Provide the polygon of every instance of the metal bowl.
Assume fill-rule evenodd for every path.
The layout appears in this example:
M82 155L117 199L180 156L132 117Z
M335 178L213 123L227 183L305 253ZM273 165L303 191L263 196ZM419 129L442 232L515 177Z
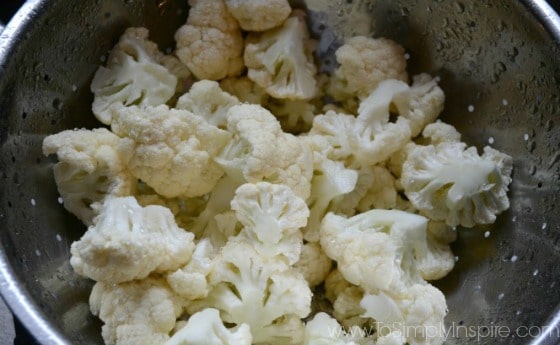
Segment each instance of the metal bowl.
M429 72L440 77L447 99L443 119L455 125L467 143L481 147L488 144L513 156L515 168L511 194L511 209L500 216L494 226L459 230L459 238L453 247L458 259L456 270L436 284L447 294L450 312L446 320L451 331L447 344L559 344L560 338L560 210L557 203L560 185L560 19L543 0L469 0L464 2L447 0L360 0L332 1L309 0L311 28L320 38L319 52L325 68L332 66L332 50L347 36L362 34L389 37L403 44L410 56L409 73ZM26 3L0 35L0 292L14 313L42 344L102 344L99 320L90 315L87 301L92 282L74 275L69 263L69 246L86 228L60 206L52 175L53 159L42 156L41 145L44 136L69 128L98 126L91 114L92 93L88 90L92 75L126 27L142 25L150 29L151 37L164 49L172 46L172 32L184 22L188 10L184 1L95 0L91 1L33 0ZM478 330L475 334L465 332L472 329Z

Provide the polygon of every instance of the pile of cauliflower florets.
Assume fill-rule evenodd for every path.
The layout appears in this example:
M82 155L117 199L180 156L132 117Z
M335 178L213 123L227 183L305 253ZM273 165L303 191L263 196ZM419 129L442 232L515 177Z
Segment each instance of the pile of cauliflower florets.
M494 223L497 215L509 207L507 194L512 168L512 157L486 146L481 156L474 147L467 147L454 127L437 119L444 107L444 95L436 79L426 74L414 76L409 84L404 48L387 38L352 37L335 52L339 65L331 75L319 74L314 59L314 40L308 34L304 11L292 9L286 0L189 0L190 10L187 21L175 34L176 49L168 55L162 53L144 28L128 28L92 80L93 113L106 128L68 130L44 138L43 153L58 155L53 173L65 208L89 227L81 239L71 245L71 265L78 274L96 281L90 297L91 312L103 321L102 335L106 344L130 345L253 344L442 344L443 323L447 310L444 294L428 282L448 275L456 262L448 244L456 239L455 227Z

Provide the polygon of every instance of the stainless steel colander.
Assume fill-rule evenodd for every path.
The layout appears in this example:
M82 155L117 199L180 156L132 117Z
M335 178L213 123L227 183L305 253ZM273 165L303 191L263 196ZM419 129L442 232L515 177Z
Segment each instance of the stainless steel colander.
M360 34L389 37L403 44L409 53L409 73L429 72L440 77L447 99L443 119L455 125L467 143L481 147L489 144L513 156L515 168L511 194L511 209L499 217L496 225L471 229L459 229L459 240L452 246L458 258L456 269L447 277L436 283L447 295L450 310L446 323L457 333L449 335L447 344L560 344L560 230L560 205L557 200L560 186L560 19L544 1L540 0L337 0L310 0L303 3L311 10L310 27L320 39L318 51L325 71L334 66L333 52L345 37ZM149 28L153 39L164 49L172 46L172 32L184 22L188 9L185 1L159 0L93 0L89 1L29 0L0 35L0 292L16 315L42 344L102 344L99 321L90 315L87 301L92 282L74 275L69 263L69 247L86 229L60 206L52 175L53 160L40 154L43 136L69 128L98 126L91 114L92 95L89 86L93 73L126 27L142 25ZM466 333L467 326L477 329L476 337Z

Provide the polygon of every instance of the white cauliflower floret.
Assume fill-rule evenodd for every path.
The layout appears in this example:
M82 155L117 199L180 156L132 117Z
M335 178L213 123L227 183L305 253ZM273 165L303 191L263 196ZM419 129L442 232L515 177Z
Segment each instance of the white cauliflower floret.
M187 265L167 275L167 281L172 289L174 291L182 297L188 300L193 300L206 297L209 291L210 287L208 283L208 277L214 265L215 261L216 251L208 239L203 239L198 242L190 260Z
M461 142L461 134L456 130L454 126L445 123L439 120L436 121L436 122L426 125L422 133L423 137L429 140L429 144L436 145L445 142Z
M233 211L231 211L230 203L234 196L236 190L240 184L237 180L226 175L220 179L209 195L207 195L207 203L201 212L197 215L192 217L187 228L199 238L207 238L211 240L212 245L218 248L224 245L230 236L237 235L239 228L237 220Z
M363 331L358 327L349 329L345 329L333 318L326 313L322 312L318 312L311 320L306 323L304 345L370 345L374 344L373 339L367 339Z
M53 167L54 177L59 192L63 200L63 206L70 212L79 218L85 225L91 225L96 212L90 207L92 203L101 202L107 195L120 196L125 196L133 193L136 185L136 180L128 170L117 151L120 138L104 128L90 130L68 130L52 135L47 136L43 141L42 151L45 155L56 154L58 161Z
M181 298L172 292L164 280L153 278L148 278L119 284L115 284L99 282L94 285L90 295L89 302L92 313L103 321L102 334L105 344L110 345L162 345L169 339L169 334L173 329L176 323L176 319L181 315L183 309Z
M363 36L355 36L350 39L343 45L337 49L336 54L337 61L340 65L334 74L331 81L330 92L336 100L344 100L355 97L362 99L366 98L382 81L389 79L397 79L406 82L408 79L406 68L405 49L393 41L385 38L379 38L375 39Z
M427 233L427 249L417 254L416 266L422 278L428 281L441 279L449 274L455 266L455 257L450 248L447 242L441 240L436 237L429 231Z
M489 224L495 221L496 215L509 208L509 200L507 196L508 186L511 182L512 158L489 147L485 147L483 155L479 156L475 147L467 148L466 144L450 142L437 145L417 146L408 156L402 167L401 183L407 196L413 205L424 214L435 220L442 220L451 226L458 226L471 227L477 224Z
M319 232L321 221L332 205L338 199L343 198L344 195L353 191L356 185L358 178L358 173L354 170L345 168L342 162L331 160L325 157L319 152L313 152L315 159L315 164L314 175L312 179L311 194L307 201L310 208L310 217L304 230L304 237L307 241L318 242L320 237ZM308 137L309 140L315 140L311 137Z
M179 28L175 34L176 48L175 53L179 58L192 72L199 79L219 80L229 76L239 75L243 69L243 38L238 24L234 17L228 11L223 0L188 0L190 8L186 24Z
M420 134L425 126L435 121L444 108L445 94L438 85L436 80L427 74L421 74L413 77L413 83L407 92L402 93L395 98L394 102L400 115L409 120L412 136L415 137Z
M258 105L242 104L231 107L228 113L228 130L234 137L215 159L228 175L242 183L247 182L254 183L263 181L273 183L286 185L292 189L297 196L305 200L309 195L311 186L310 182L313 169L313 159L309 147L300 141L297 137L283 132L276 118L269 111Z
M281 255L287 258L289 264L293 264L299 260L303 242L300 229L306 225L309 212L304 200L296 196L290 188L284 185L273 184L266 182L260 182L255 184L247 183L239 187L236 191L235 196L231 202L231 209L235 211L236 217L244 227L239 236L247 237L259 254L265 257L274 258Z
M375 319L379 332L378 345L385 338L394 338L396 334L401 340L396 344L427 345L442 345L445 339L444 319L447 312L447 306L445 297L441 291L429 284L418 284L413 285L400 295L390 293L366 294L361 301L361 305L365 310L363 316Z
M387 291L399 291L416 282L424 282L421 271L425 271L426 275L438 275L438 269L447 270L447 261L441 263L441 267L433 259L439 257L439 253L431 252L432 248L428 244L426 230L428 221L425 217L397 210L386 210L374 209L349 218L336 215L330 213L325 216L321 228L321 244L325 252L329 257L337 262L337 267L345 279L369 292L380 290Z
M265 31L279 26L287 19L291 12L291 8L288 0L270 0L266 1L258 0L225 0L225 3L232 16L238 21L241 28L246 31Z
M368 328L369 322L368 317L364 316L365 310L360 304L360 302L364 295L363 289L354 285L350 285L341 290L333 302L333 315L345 328L350 329L353 327Z
M307 242L302 246L301 255L298 262L295 263L294 267L300 272L301 272L311 288L317 286L323 282L330 273L332 266L332 261L324 252L318 243Z
M251 244L245 241L229 241L221 250L218 263L211 275L211 281L213 288L207 297L198 303L197 308L213 307L221 311L222 321L238 325L245 323L250 326L254 344L300 344L303 337L303 324L300 319L306 317L311 311L310 307L312 294L307 283L301 274L282 261L268 260L256 251Z
M162 196L169 198L180 196L185 197L195 197L210 192L223 174L223 170L214 162L214 158L231 137L228 133L209 124L202 119L185 110L170 109L164 105L156 107L134 107L120 108L115 113L112 128L117 135L124 137L119 146L119 152L127 164L128 168L133 175L146 183Z
M344 161L347 166L356 168L373 165L386 160L410 141L411 135L409 121L400 115L395 122L390 122L390 107L393 100L398 94L408 90L408 84L397 80L386 80L380 84L369 96L360 103L358 117L329 111L323 115L319 115L314 118L313 126L309 134L325 136L332 148L328 158L335 160Z
M72 244L70 263L77 273L95 280L110 283L118 283L135 279L142 279L146 277L152 272L165 272L178 269L188 262L194 249L193 234L178 227L169 209L159 206L154 206L141 207L133 197L107 197L100 207L99 214L82 238Z
M211 308L207 308L190 316L186 325L175 333L164 345L252 345L252 338L248 324L242 324L236 327L229 329L225 327L217 309Z
M365 212L371 209L392 209L396 207L397 203L397 191L395 185L395 179L388 169L382 166L369 166L358 169L358 177L356 185L354 189L340 200L335 208L337 212L347 215L353 215L357 213Z
M413 141L409 142L403 147L398 151L393 154L386 163L388 169L396 178L400 178L402 171L402 167L408 156L408 154L418 145ZM400 187L400 180L397 180L396 183L399 187L398 186L399 191L402 191L402 187Z
M217 82L208 80L202 80L194 83L188 93L181 96L178 100L175 108L187 110L194 114L203 118L210 124L221 128L225 128L227 124L227 112L232 106L240 103L238 99L228 93L221 90L220 86Z
M271 96L281 99L311 99L317 94L317 83L315 79L316 67L313 61L309 34L304 19L295 15L287 19L281 27L261 33L252 33L247 36L244 56L244 60L248 70L248 77L266 90Z
M148 40L148 30L144 28L128 28L112 50L108 58L106 67L100 67L95 74L90 87L94 95L92 110L97 119L104 124L111 125L112 117L111 108L115 105L132 105L153 106L166 103L174 95L177 83L177 77L170 72L163 66L158 63L163 55L158 49L156 44Z

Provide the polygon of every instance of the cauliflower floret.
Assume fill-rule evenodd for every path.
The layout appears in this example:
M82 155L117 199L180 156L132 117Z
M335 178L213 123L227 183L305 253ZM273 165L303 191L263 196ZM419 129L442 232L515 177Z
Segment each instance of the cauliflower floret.
M102 335L106 345L162 345L169 339L169 334L173 329L177 319L181 314L183 309L181 298L172 292L164 280L153 278L148 278L143 280L139 280L118 284L98 282L94 286L91 292L89 302L92 313L103 321Z
M313 125L310 131L310 135L321 135L326 137L332 149L328 157L334 160L344 161L347 166L356 168L373 165L386 160L393 154L399 150L410 140L411 136L409 121L400 115L395 122L390 122L390 106L394 98L400 93L405 92L409 88L406 83L396 80L387 80L380 83L378 87L365 99L360 104L357 117L330 111L323 115L319 115L314 118Z
M175 95L179 94L183 94L190 86L194 81L195 78L185 64L184 64L174 55L164 55L159 59L159 63L164 66L167 70L178 78L177 85L175 91ZM172 98L170 101L174 100Z
M325 297L332 303L334 303L337 297L341 294L343 290L352 285L346 280L340 271L335 267L328 275L325 279L324 285L325 293Z
M269 111L258 105L242 104L231 107L228 113L228 131L233 134L233 138L220 153L216 159L229 176L243 183L247 182L254 183L262 181L286 185L292 189L297 196L305 200L309 196L311 186L310 182L313 170L313 159L309 147L293 135L283 132L276 118Z
M300 272L301 272L311 288L315 287L322 283L330 272L332 267L332 261L324 252L318 243L313 243L309 242L304 244L301 251L301 255L298 262L295 263L294 267Z
M380 290L387 291L400 291L417 282L425 282L422 278L422 271L427 275L438 275L440 271L447 270L447 261L441 263L432 259L444 256L437 252L432 252L433 248L428 245L426 230L428 221L425 217L397 210L386 210L374 209L349 218L336 215L330 213L325 216L321 228L321 245L328 256L337 262L337 267L345 279L369 292Z
M416 262L416 266L422 278L428 281L441 279L449 274L455 266L455 257L450 248L447 242L434 236L431 231L427 231L427 247L425 251L422 251L416 254L417 261ZM428 229L430 229L430 225L428 225Z
M252 33L247 36L244 56L244 60L248 70L248 77L266 90L273 97L281 99L312 99L318 91L315 77L316 67L313 61L310 37L304 19L298 16L294 16L287 19L281 27L261 33Z
M185 197L193 197L200 196L211 191L223 174L223 170L213 160L216 155L226 144L230 137L229 133L209 124L202 119L185 110L170 109L164 105L156 107L133 107L119 108L115 113L112 128L115 133L123 138L119 146L119 152L127 164L128 168L134 176L142 180L162 196L169 198L180 196Z
M208 277L213 267L215 260L216 252L209 239L203 239L198 242L190 260L187 265L175 271L168 274L166 279L173 291L188 300L193 300L206 297L209 291L210 287L208 283Z
M441 291L429 284L414 284L401 295L395 295L389 292L381 292L377 294L365 294L360 304L365 310L363 316L375 319L379 332L378 345L385 338L394 339L395 335L401 340L395 344L428 345L442 345L445 339L444 319L447 312L447 306L445 297Z
M366 338L364 332L358 327L352 328L348 330L343 328L336 320L324 312L320 312L315 315L312 320L308 321L305 328L305 337L303 345L373 345L375 341Z
M92 203L101 202L107 195L124 196L134 193L136 180L128 170L117 151L120 138L104 128L89 130L84 129L76 130L68 130L52 135L47 136L43 141L42 151L45 155L56 154L59 161L53 166L54 178L65 208L80 219L85 225L91 225L96 214L94 209L90 207Z
M303 199L296 196L290 188L284 185L273 184L266 182L260 182L255 184L247 183L239 187L236 191L235 196L231 202L231 207L235 212L237 218L244 227L240 235L249 239L258 253L264 257L273 258L281 255L287 258L289 264L293 264L299 260L303 243L300 229L306 225L309 211Z
M187 324L172 336L164 345L252 345L252 338L248 324L242 324L236 327L229 329L225 327L217 309L212 308L208 308L196 313L189 318Z
M291 8L289 2L286 0L270 0L266 1L258 0L225 0L225 4L232 15L238 21L241 28L246 31L265 31L279 26L287 19L291 12Z
M353 215L357 213L365 212L371 209L392 209L396 207L397 203L397 191L395 185L395 179L388 169L382 166L362 167L358 172L357 182L355 188L349 193L344 196L337 204L335 208L336 212L348 215Z
M485 147L483 155L479 156L475 147L467 148L466 144L451 142L437 145L417 146L408 155L402 169L401 183L407 196L413 205L424 214L435 220L442 220L451 226L458 226L471 227L477 224L489 224L495 221L496 215L509 208L509 200L507 196L508 186L511 182L512 158L489 147Z
M438 119L436 122L426 125L422 133L422 135L424 138L429 140L429 144L436 145L445 142L461 142L461 134L456 130L454 126L445 123Z
M264 105L268 100L270 96L266 92L266 91L246 76L240 77L232 77L224 79L220 81L220 86L223 91L227 92L232 95L236 96L240 102L253 104Z
M368 328L368 324L369 322L368 317L364 316L365 310L360 304L361 301L364 295L364 290L357 286L351 285L342 290L336 297L333 303L333 315L346 329L350 329L353 327Z
M283 130L293 134L306 132L310 129L317 107L317 102L305 100L279 99L271 97L265 90L247 77L241 77L239 78L228 78L221 81L220 85L223 90L235 96L242 102L261 105L270 111L280 122Z
M208 80L203 80L194 83L188 93L181 96L178 100L175 108L187 110L194 114L203 118L210 124L221 128L225 128L227 124L227 120L226 116L228 111L232 106L240 103L238 99L228 93L221 90L220 86L217 82Z
M190 8L186 24L179 28L175 34L176 46L175 53L179 58L192 72L199 79L219 80L229 76L237 76L243 69L243 38L238 24L234 17L228 11L223 0L188 0Z
M192 217L196 217L201 211L204 205L204 201L202 197L196 198L189 198L185 199L181 198L165 198L156 193L154 190L141 181L138 181L136 193L134 196L139 204L144 207L151 205L159 205L168 208L174 216L177 224L181 228L190 230L188 226Z
M92 110L97 119L104 124L110 125L112 121L112 113L111 108L115 105L134 105L153 106L166 103L174 95L177 83L177 77L170 72L163 66L158 63L163 55L158 49L156 44L148 40L148 30L144 28L129 28L124 33L117 44L112 50L108 58L106 67L101 67L96 71L90 87L94 95Z
M445 95L441 88L438 86L437 81L427 74L421 74L413 77L413 83L407 92L402 93L396 96L394 102L400 115L409 120L412 136L415 137L420 134L425 126L436 120L444 107Z
M307 283L301 274L281 260L268 260L256 251L250 242L230 240L221 250L216 268L211 274L211 282L213 287L208 296L193 307L199 308L214 307L221 311L222 321L238 325L245 323L249 325L255 344L300 344L303 337L303 324L300 319L306 317L311 311L310 307L312 294Z
M147 277L151 272L165 272L178 269L189 261L195 246L193 241L194 235L178 227L169 209L159 206L153 206L141 207L134 197L107 197L100 207L99 214L82 238L71 245L71 256L70 263L77 273L95 280L110 283L118 283Z
M398 151L393 154L386 163L388 169L396 178L400 178L402 171L402 167L407 158L409 153L417 146L414 142L409 142ZM400 185L400 180L396 180L396 185L400 186L397 189L402 192L402 188Z
M239 232L240 228L234 213L231 209L230 204L240 183L236 180L226 175L221 179L218 182L207 197L207 202L204 208L199 214L192 218L187 228L199 238L208 238L215 247L218 248L224 245L230 236L235 235Z
M355 97L362 99L366 98L383 80L392 79L397 79L406 82L408 79L406 68L405 49L393 41L385 38L372 38L361 36L355 36L348 40L345 44L338 48L335 54L338 62L340 66L335 72L331 80L329 91L335 99L341 101Z
M320 237L319 232L321 221L335 200L342 198L346 194L352 192L356 185L358 178L358 173L354 170L345 168L342 162L331 160L325 157L319 152L314 152L315 160L315 168L312 180L311 194L307 201L310 208L310 217L304 230L304 237L307 241L314 242L318 242ZM313 140L313 138L307 138Z

